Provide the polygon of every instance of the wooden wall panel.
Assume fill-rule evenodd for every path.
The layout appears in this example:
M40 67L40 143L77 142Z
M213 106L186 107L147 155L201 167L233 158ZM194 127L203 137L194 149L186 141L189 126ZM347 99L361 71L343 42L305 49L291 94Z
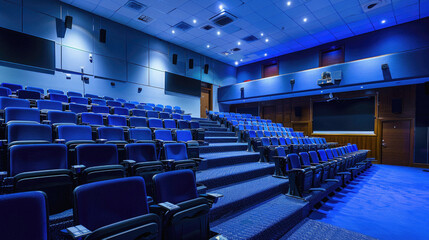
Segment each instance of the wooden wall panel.
M310 136L320 137L324 137L328 142L337 142L341 145L345 145L349 143L353 143L357 145L359 149L367 149L372 151L368 153L368 157L372 157L377 158L378 154L379 154L379 150L377 142L377 136L361 135L318 135L314 134Z

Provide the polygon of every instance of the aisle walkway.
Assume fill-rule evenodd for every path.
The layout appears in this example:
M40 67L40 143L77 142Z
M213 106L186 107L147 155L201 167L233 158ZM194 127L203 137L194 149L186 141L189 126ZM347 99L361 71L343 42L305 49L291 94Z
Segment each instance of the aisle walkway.
M419 168L406 167L383 165L374 165L344 189L338 193L322 207L318 211L311 214L310 218L377 238L389 240L400 239L418 240L429 239L429 172L425 172Z

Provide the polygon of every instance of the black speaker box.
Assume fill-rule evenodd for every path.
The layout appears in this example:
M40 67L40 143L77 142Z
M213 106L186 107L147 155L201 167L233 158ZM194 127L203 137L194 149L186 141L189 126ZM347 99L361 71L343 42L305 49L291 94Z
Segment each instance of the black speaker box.
M294 108L295 112L295 117L301 117L302 115L302 107L296 107Z
M189 69L193 69L194 67L194 60L193 59L189 59Z
M100 29L100 36L99 41L102 43L106 43L107 32L106 29Z
M178 56L177 54L173 54L173 58L172 61L175 66L177 64L177 60Z
M69 29L73 29L72 28L73 17L71 16L66 16L65 19L65 27Z
M209 66L210 65L206 64L204 66L204 73L207 74L208 74L209 70Z
M392 99L392 113L397 114L403 113L402 112L402 99Z

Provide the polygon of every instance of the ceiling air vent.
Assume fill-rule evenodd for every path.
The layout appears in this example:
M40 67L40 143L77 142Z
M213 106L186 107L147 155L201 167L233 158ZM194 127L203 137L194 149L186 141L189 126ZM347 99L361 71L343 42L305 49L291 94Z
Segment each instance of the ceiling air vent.
M242 50L239 48L235 48L231 49L232 52L236 52Z
M136 1L132 0L130 1L128 1L125 5L126 7L134 10L140 12L146 9L147 7L147 6Z
M257 38L253 35L250 35L244 38L241 39L247 42L253 42L259 39Z
M368 12L384 6L391 4L391 0L359 0L362 8L364 12Z
M149 23L153 21L153 18L152 18L148 16L142 15L137 19L145 23Z
M230 54L234 54L232 52L228 51L223 51L225 52L221 52L220 55L227 56L232 55Z
M228 12L226 11L222 11L222 12L216 15L209 19L212 22L216 25L220 27L226 26L227 25L233 22L238 17L236 17Z
M183 31L186 31L192 28L193 27L189 24L185 22L182 21L180 22L175 25L174 26L174 27Z
M209 30L213 29L214 27L210 25L206 25L202 27L201 28L208 31Z

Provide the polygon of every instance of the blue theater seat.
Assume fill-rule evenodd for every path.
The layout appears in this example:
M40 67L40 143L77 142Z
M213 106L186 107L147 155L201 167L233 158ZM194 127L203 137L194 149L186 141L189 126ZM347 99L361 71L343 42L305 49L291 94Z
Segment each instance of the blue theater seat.
M108 96L104 96L103 99L108 100L114 100L114 98Z
M49 203L49 211L50 215L62 212L72 208L72 192L74 184L72 171L68 169L67 156L67 150L65 145L59 144L25 144L23 145L15 145L10 148L9 168L10 176L6 181L9 182L7 191L14 192L37 191L42 191L47 194Z
M104 115L108 115L110 112L110 108L106 106L104 106L92 105L91 107L91 111L94 113L99 113Z
M22 240L26 239L39 240L48 240L48 224L47 219L48 219L46 195L41 192L32 191L30 192L19 193L4 195L0 195L0 209L1 215L0 226L1 238L4 240Z
M47 118L53 126L75 124L77 124L77 118L76 114L72 112L52 111L48 111L47 114Z
M176 113L173 113L172 115L172 119L175 119L180 120L181 119L181 115Z
M173 113L173 110L168 108L164 108L163 111L164 112L171 114Z
M87 98L91 98L93 100L97 100L95 99L101 100L99 96L98 95L86 93L85 96Z
M107 116L108 125L111 126L127 127L127 118L125 116L119 115L111 115Z
M143 178L139 177L130 177L128 178L111 180L88 184L77 187L74 192L75 205L74 208L74 220L75 224L90 231L87 235L85 239L89 240L98 239L161 239L161 233L160 229L161 221L157 215L149 212L145 184Z
M183 120L178 120L177 124L179 129L188 129L192 128L190 126L190 122Z
M137 106L137 105L141 104L137 101L129 101L129 103L131 103Z
M18 144L39 143L52 143L52 130L51 126L42 124L20 123L11 123L6 127L8 144L10 146Z
M155 118L149 118L148 121L148 127L154 130L154 129L163 128L163 121L161 119Z
M103 126L103 115L95 113L82 113L81 116L81 120L82 124L86 124L94 126Z
M163 108L156 106L155 108L154 106L154 111L161 112L163 111Z
M192 139L192 134L190 130L176 130L175 133L175 137L177 142L181 143L185 143L187 148L188 156L191 158L199 158L199 147L200 143L202 146L204 143L204 141L197 141Z
M143 110L149 111L153 111L154 109L154 107L149 105L144 105L143 108Z
M149 126L147 124L147 119L144 117L130 117L129 120L129 126L132 127L145 127Z
M305 168L311 168L311 169L313 172L313 180L312 187L320 187L322 183L323 171L323 169L321 165L317 164L312 164L310 158L309 154L306 152L301 152L299 154L301 162L300 162L302 167Z
M95 143L92 138L92 131L90 126L78 125L62 125L57 127L57 133L58 139L60 139L69 147L73 145L77 146L75 145L86 143Z
M68 97L66 95L62 94L54 93L50 93L49 95L49 99L52 100L61 102L66 103L68 103Z
M73 112L77 114L81 113L85 113L88 112L88 109L86 105L74 103L70 103L69 105L69 109L72 113Z
M36 123L40 123L40 111L36 109L27 108L15 107L7 107L5 110L5 122L9 124L9 123L14 122L23 122Z
M321 165L323 169L323 175L322 180L331 179L335 178L335 172L334 174L335 166L335 162L322 161L318 159L320 158L319 157L316 151L309 151L308 153L310 157L311 163L314 164Z
M117 101L111 100L107 100L106 102L108 106L113 107L122 107L122 103Z
M125 168L121 165L119 165L117 146L114 144L81 144L76 147L77 165L84 165L84 170L80 174L79 182L83 184L83 183L87 183L125 177Z
M159 114L159 118L164 119L171 119L171 115L168 113L164 112L160 112Z
M4 87L0 87L0 96L5 97L9 97L12 93L12 91L8 88Z
M181 169L190 169L194 171L194 173L195 173L198 167L198 163L202 160L198 158L189 158L187 153L186 144L184 143L173 143L167 142L169 143L165 143L164 147L163 156L164 154L164 159L171 161L170 163L169 161L170 167L170 169L180 170Z
M133 128L129 130L129 135L130 141L135 142L142 143L149 142L154 143L154 141L152 135L152 131L148 128Z
M124 102L123 107L129 109L133 109L137 106L135 104L131 103L125 103Z
M130 111L132 116L146 117L146 111L141 109L133 109Z
M165 105L164 109L172 109L172 106L169 105Z
M82 94L78 92L70 91L68 91L67 94L68 97L82 97Z
M177 127L176 121L172 119L165 119L163 120L164 124L164 128L169 129L176 129Z
M92 98L91 101L92 104L95 104L101 106L105 106L107 105L106 100L94 98Z
M9 88L12 92L15 92L19 90L23 89L23 86L18 84L6 83L1 83L0 86L3 87Z
M155 107L155 104L153 103L146 103L147 106Z
M154 176L155 194L155 200L158 205L164 212L162 229L163 231L163 239L209 239L209 234L210 230L208 217L211 206L218 198L210 198L211 194L204 195L205 197L198 195L193 171L187 170L181 170L168 172L158 174ZM175 214L168 214L171 210ZM164 204L168 202L170 204Z
M124 103L128 102L126 100L121 98L117 98L116 101L123 103Z
M59 94L63 95L65 93L63 91L59 90L52 89L48 89L47 92L49 94Z
M200 127L200 125L198 121L191 121L190 123L191 131L193 135L193 139L198 140L204 140L205 130L205 129Z
M17 93L18 98L22 99L37 100L41 99L41 93L38 91L26 90L20 89L22 90L18 90Z
M74 103L88 105L88 98L82 97L71 96L69 100L70 100L70 103Z
M63 109L62 103L57 101L47 100L38 100L37 103L37 107L40 111L45 112L52 110L62 111Z
M183 115L181 116L183 120L189 121L193 120L192 119L191 115Z
M147 117L150 118L158 118L159 117L159 113L156 111L147 111Z
M119 107L113 107L112 110L112 114L123 115L128 116L129 114L129 110L127 108Z
M107 142L106 143L123 144L125 145L127 143L125 140L124 132L123 128L117 127L99 127L98 130L98 138L107 140Z
M30 103L29 101L24 99L20 99L5 97L0 97L0 109L4 110L5 108L10 107L17 107L26 108L30 108Z

